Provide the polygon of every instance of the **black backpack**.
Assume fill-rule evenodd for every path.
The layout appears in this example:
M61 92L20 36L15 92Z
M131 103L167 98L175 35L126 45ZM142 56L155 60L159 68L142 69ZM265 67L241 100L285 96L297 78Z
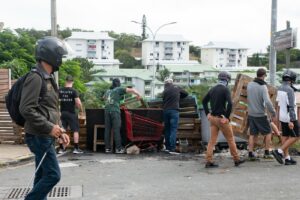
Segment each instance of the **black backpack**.
M39 102L42 99L46 92L46 84L42 75L41 72L37 71L36 68L33 68L32 70L23 76L18 79L9 91L5 98L6 106L7 109L12 120L18 125L23 127L26 121L21 114L19 108L22 93L23 85L27 77L30 73L37 73L42 79L42 88L40 92Z

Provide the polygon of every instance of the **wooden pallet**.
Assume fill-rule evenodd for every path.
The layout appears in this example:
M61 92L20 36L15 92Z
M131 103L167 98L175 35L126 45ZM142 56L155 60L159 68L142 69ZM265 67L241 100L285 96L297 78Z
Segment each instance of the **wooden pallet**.
M236 79L235 84L232 90L232 94L233 108L230 118L234 134L242 138L247 139L248 131L248 115L247 108L248 110L247 95L247 86L249 82L253 81L254 80L250 77L242 74L238 74ZM272 102L274 106L275 108L276 102L276 98L277 90L275 87L268 85L268 90L271 102Z

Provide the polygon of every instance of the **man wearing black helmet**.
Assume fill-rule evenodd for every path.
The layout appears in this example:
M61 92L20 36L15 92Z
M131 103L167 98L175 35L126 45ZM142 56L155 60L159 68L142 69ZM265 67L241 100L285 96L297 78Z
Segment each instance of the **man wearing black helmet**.
M239 166L240 164L244 163L244 160L240 159L237 149L233 134L232 128L229 122L229 119L232 108L232 104L230 92L227 87L229 82L230 82L231 78L230 74L225 71L221 71L218 76L218 84L209 90L205 97L204 97L202 102L205 112L210 123L211 136L207 147L206 158L206 163L205 168L214 168L219 166L213 161L213 149L216 144L219 130L221 130L228 143L230 150L231 155L233 156L234 164L235 166ZM209 110L208 105L209 101L210 103L211 110Z
M141 96L137 90L133 88L125 88L121 87L120 79L116 78L112 80L112 85L109 90L105 93L104 97L105 101L105 133L104 137L105 143L105 153L112 153L112 149L110 140L111 136L111 130L113 130L114 140L116 146L115 151L115 153L120 154L121 154L125 153L125 149L122 145L120 131L121 126L120 105L120 100L122 99L123 95L127 93L131 93L137 95L137 99L141 99Z
M294 93L295 89L292 84L296 82L296 73L290 70L285 70L282 76L282 83L278 90L277 94L277 98L279 109L279 119L281 123L282 131L282 145L276 150L272 152L277 161L281 164L290 165L295 165L298 163L290 157L289 152L289 147L297 141L299 137L299 129L297 111L296 101Z
M269 97L268 90L266 84L264 80L267 75L266 70L262 68L257 70L257 76L253 81L248 84L247 89L248 111L248 121L250 129L249 144L249 161L255 161L259 159L254 155L253 150L254 146L254 142L257 137L259 133L265 136L265 148L264 159L273 159L269 151L271 143L271 126L268 118L266 112L266 107L273 117L271 118L276 118L276 113L271 101Z
M37 62L36 67L37 73L31 72L26 79L23 86L20 107L20 112L26 121L24 126L25 132L25 140L29 148L35 155L36 168L39 165L44 155L46 155L38 170L35 175L33 190L26 196L25 200L45 200L47 195L54 186L59 182L61 175L54 146L54 142L56 138L62 138L64 145L69 145L69 138L68 136L61 127L59 110L58 106L59 102L58 89L53 76L54 71L58 71L59 67L62 63L62 56L67 53L63 42L54 37L47 37L37 41L35 56ZM39 94L44 93L43 97Z

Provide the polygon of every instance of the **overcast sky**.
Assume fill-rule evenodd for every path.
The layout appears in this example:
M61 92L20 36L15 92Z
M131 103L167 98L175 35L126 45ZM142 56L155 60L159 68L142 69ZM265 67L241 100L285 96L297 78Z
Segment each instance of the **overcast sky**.
M97 31L112 30L118 33L124 32L139 35L141 34L141 29L139 25L129 22L132 20L141 21L144 13L147 19L147 25L154 31L161 25L165 23L176 21L177 24L167 26L161 29L158 34L181 34L195 45L201 46L211 41L234 41L245 47L249 48L249 52L265 52L270 39L271 4L272 0L57 0L57 14L58 18L57 22L61 28L79 28ZM5 27L16 28L32 28L45 30L50 28L50 0L0 0L0 21L5 22ZM300 26L300 0L278 0L278 15L277 30L283 30L286 26L286 20L291 20L291 26L296 28Z

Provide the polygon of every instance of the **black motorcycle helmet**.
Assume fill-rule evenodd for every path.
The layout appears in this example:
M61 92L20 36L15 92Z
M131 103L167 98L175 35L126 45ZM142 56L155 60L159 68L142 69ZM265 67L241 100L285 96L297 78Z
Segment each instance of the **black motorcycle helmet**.
M293 83L297 82L296 81L297 75L294 71L288 69L284 71L282 75L282 80L285 81L291 81Z
M218 76L219 81L220 80L227 81L228 84L231 80L231 76L228 72L224 71L221 71Z
M67 49L64 43L59 39L55 37L44 37L44 38L37 41L37 43L35 51L35 57L38 62L43 61L47 63L53 67L53 72L58 71L59 67L62 63L62 59L63 55L67 54Z

